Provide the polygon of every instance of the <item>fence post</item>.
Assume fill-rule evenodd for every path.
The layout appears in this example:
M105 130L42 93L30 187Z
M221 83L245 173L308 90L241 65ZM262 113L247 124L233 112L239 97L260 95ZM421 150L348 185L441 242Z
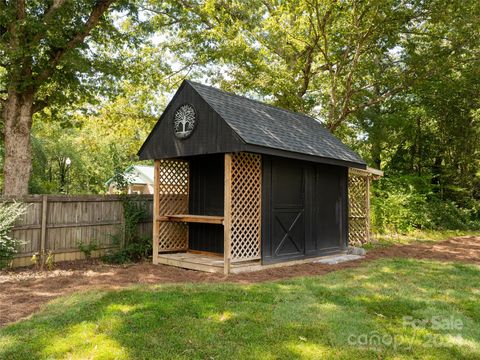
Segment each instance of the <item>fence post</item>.
M370 212L370 194L371 188L370 190L371 180L371 176L369 175L365 178L366 180L366 226L367 230L366 235L366 242L369 243L370 241L371 233Z
M42 202L41 223L41 232L40 247L39 252L41 258L45 254L46 246L46 238L47 222L48 200L48 196L46 195L42 195Z
M224 157L224 224L224 274L228 275L230 271L231 253L231 242L232 240L231 231L232 225L231 227L232 197L232 153L226 153Z

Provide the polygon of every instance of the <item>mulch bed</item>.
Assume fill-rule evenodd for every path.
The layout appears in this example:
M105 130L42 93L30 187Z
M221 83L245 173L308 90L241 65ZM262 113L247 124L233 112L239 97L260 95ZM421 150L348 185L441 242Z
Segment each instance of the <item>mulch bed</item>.
M33 269L22 269L6 272L0 272L0 326L25 318L35 312L45 303L57 297L74 292L95 289L119 289L135 284L181 283L190 282L226 282L247 283L269 281L302 276L326 274L333 271L360 266L363 262L383 258L397 257L446 261L455 261L480 264L480 236L456 237L439 243L419 243L375 249L368 252L366 257L362 259L333 265L310 263L266 270L251 273L226 276L219 274L213 274L162 265L154 265L146 262L123 266L106 265L95 261L82 261L58 263L53 271L37 271Z

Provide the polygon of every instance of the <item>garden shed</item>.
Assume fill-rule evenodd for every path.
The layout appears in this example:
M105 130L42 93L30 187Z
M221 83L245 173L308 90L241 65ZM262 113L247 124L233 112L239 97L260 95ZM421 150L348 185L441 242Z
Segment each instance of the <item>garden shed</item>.
M361 158L327 130L315 119L194 82L184 80L140 150L139 155L141 160L154 159L154 197L153 262L212 272L236 272L257 270L261 268L310 261L319 257L345 252L349 241L349 183L362 190L355 197L360 206L351 219L361 231L356 235L361 243L368 239L368 186L372 173Z

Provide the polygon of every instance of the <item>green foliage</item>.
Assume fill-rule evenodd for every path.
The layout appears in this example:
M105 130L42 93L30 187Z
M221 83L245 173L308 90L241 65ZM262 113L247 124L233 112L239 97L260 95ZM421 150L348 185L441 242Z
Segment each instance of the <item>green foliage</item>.
M56 184L56 174L50 165L42 168L42 161L52 162L64 158L64 154L53 154L42 147L42 137L37 138L34 147L37 153L36 173L28 189L28 183L31 172L30 139L33 122L59 121L63 130L76 124L77 116L94 117L114 102L117 113L123 110L122 118L130 116L128 109L132 110L134 119L141 115L133 104L140 103L152 113L160 105L161 92L170 81L177 82L177 75L166 62L167 57L161 43L154 38L149 12L142 10L150 1L138 0L112 0L90 1L38 0L34 1L0 1L0 115L6 147L15 148L3 152L6 182L5 192L16 195L31 192L65 192L65 171L60 171L61 185ZM100 161L93 159L93 166L76 162L77 174L85 175L84 179L79 180L80 189L72 189L77 192L99 192L98 183L107 179L114 174L101 174L101 167L92 181L91 175L96 173L94 167L113 157L104 155ZM119 141L117 150L125 158L136 155L133 151L124 152ZM81 157L85 154L74 148L75 154ZM72 143L64 136L63 145ZM108 132L114 133L117 129L113 126ZM66 153L72 146L65 146Z
M33 172L30 183L30 193L52 193L67 192L71 194L94 193L102 193L106 191L105 182L114 175L119 173L134 162L138 162L137 152L155 122L155 118L146 107L144 103L128 102L126 98L120 97L113 102L105 106L99 113L87 115L77 114L70 119L70 124L62 124L57 122L45 115L41 120L39 115L34 124L32 141L33 147ZM68 156L71 160L71 164L66 173L65 180L66 184L62 186L62 163Z
M137 237L134 242L126 244L118 250L107 254L102 257L102 260L107 263L114 264L123 264L133 262L137 262L147 258L151 255L152 247L152 241L150 237Z
M458 229L462 230L473 229L480 229L480 215L478 210L461 208L452 201L442 199L438 191L438 186L434 185L431 178L426 176L397 175L390 177L386 177L380 180L375 185L372 200L372 220L373 230L379 233L407 233L417 229Z
M124 225L122 229L121 235L114 235L113 242L119 245L119 250L105 255L102 260L109 263L116 263L118 264L135 261L139 261L150 256L152 249L152 243L151 238L147 237L139 236L138 231L140 223L146 219L148 215L146 202L140 199L134 199L130 196L125 195L122 202L124 213Z
M480 355L480 310L478 306L478 280L480 276L480 267L475 265L408 259L382 259L368 262L359 267L330 273L323 276L302 277L286 280L253 284L209 283L164 284L152 286L136 286L122 290L79 292L53 301L32 317L0 329L0 358L16 360L29 359L203 359L413 359L478 359ZM461 324L460 328L432 326L431 319ZM428 321L417 327L405 325L404 317ZM350 340L361 336L371 341L352 344ZM395 342L387 342L394 337Z
M92 252L98 249L98 245L96 241L93 240L88 243L79 242L78 245L79 249L84 255L87 260L90 259L91 259Z
M62 107L87 100L93 103L98 101L97 95L106 96L119 92L114 80L132 72L132 56L138 54L132 50L141 48L141 41L148 45L147 30L138 17L138 1L103 1L93 2L84 0L72 1L53 1L41 0L24 2L24 6L20 6L14 1L3 2L0 6L0 56L2 60L0 64L0 90L13 89L18 92L31 91L35 94L35 106L40 109L47 105L53 113L59 111L59 119L64 114Z
M46 269L50 271L54 269L54 255L52 251L50 249L46 255L44 262Z
M157 17L179 19L174 30L176 34L172 48L186 65L194 61L201 64L214 64L219 66L206 68L210 76L228 90L234 90L261 96L284 108L320 116L334 130L352 114L384 100L397 91L404 81L404 72L401 66L402 58L391 51L401 43L401 37L422 15L422 9L415 1L408 2L409 6L399 5L397 1L373 1L368 2L348 1L292 1L280 2L272 0L262 1L258 0L226 2L221 0L193 2L186 6L178 6L178 1L172 0L167 12Z
M1 269L9 265L14 256L17 252L19 246L23 243L21 240L15 239L10 236L10 233L17 219L25 213L26 209L26 205L21 203L17 203L0 203L0 269Z

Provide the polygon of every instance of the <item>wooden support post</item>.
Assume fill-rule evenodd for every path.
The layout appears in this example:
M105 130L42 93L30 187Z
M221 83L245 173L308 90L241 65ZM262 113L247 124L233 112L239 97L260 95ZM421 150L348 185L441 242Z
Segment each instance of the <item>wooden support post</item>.
M230 272L231 250L231 218L232 202L231 204L232 196L232 155L228 153L225 156L225 162L224 185L224 274L228 274Z
M160 210L160 160L154 160L154 186L153 209L153 231L152 240L153 242L152 247L153 251L152 258L153 264L158 264L159 238L158 240L160 223L159 224Z
M41 258L44 256L46 249L46 239L47 231L48 201L48 196L43 194L42 199L42 203L41 224L41 234L39 251L40 257ZM44 259L39 259L41 261Z
M371 177L370 175L366 177L366 228L367 226L366 233L366 240L367 244L370 240L370 191L370 187Z

